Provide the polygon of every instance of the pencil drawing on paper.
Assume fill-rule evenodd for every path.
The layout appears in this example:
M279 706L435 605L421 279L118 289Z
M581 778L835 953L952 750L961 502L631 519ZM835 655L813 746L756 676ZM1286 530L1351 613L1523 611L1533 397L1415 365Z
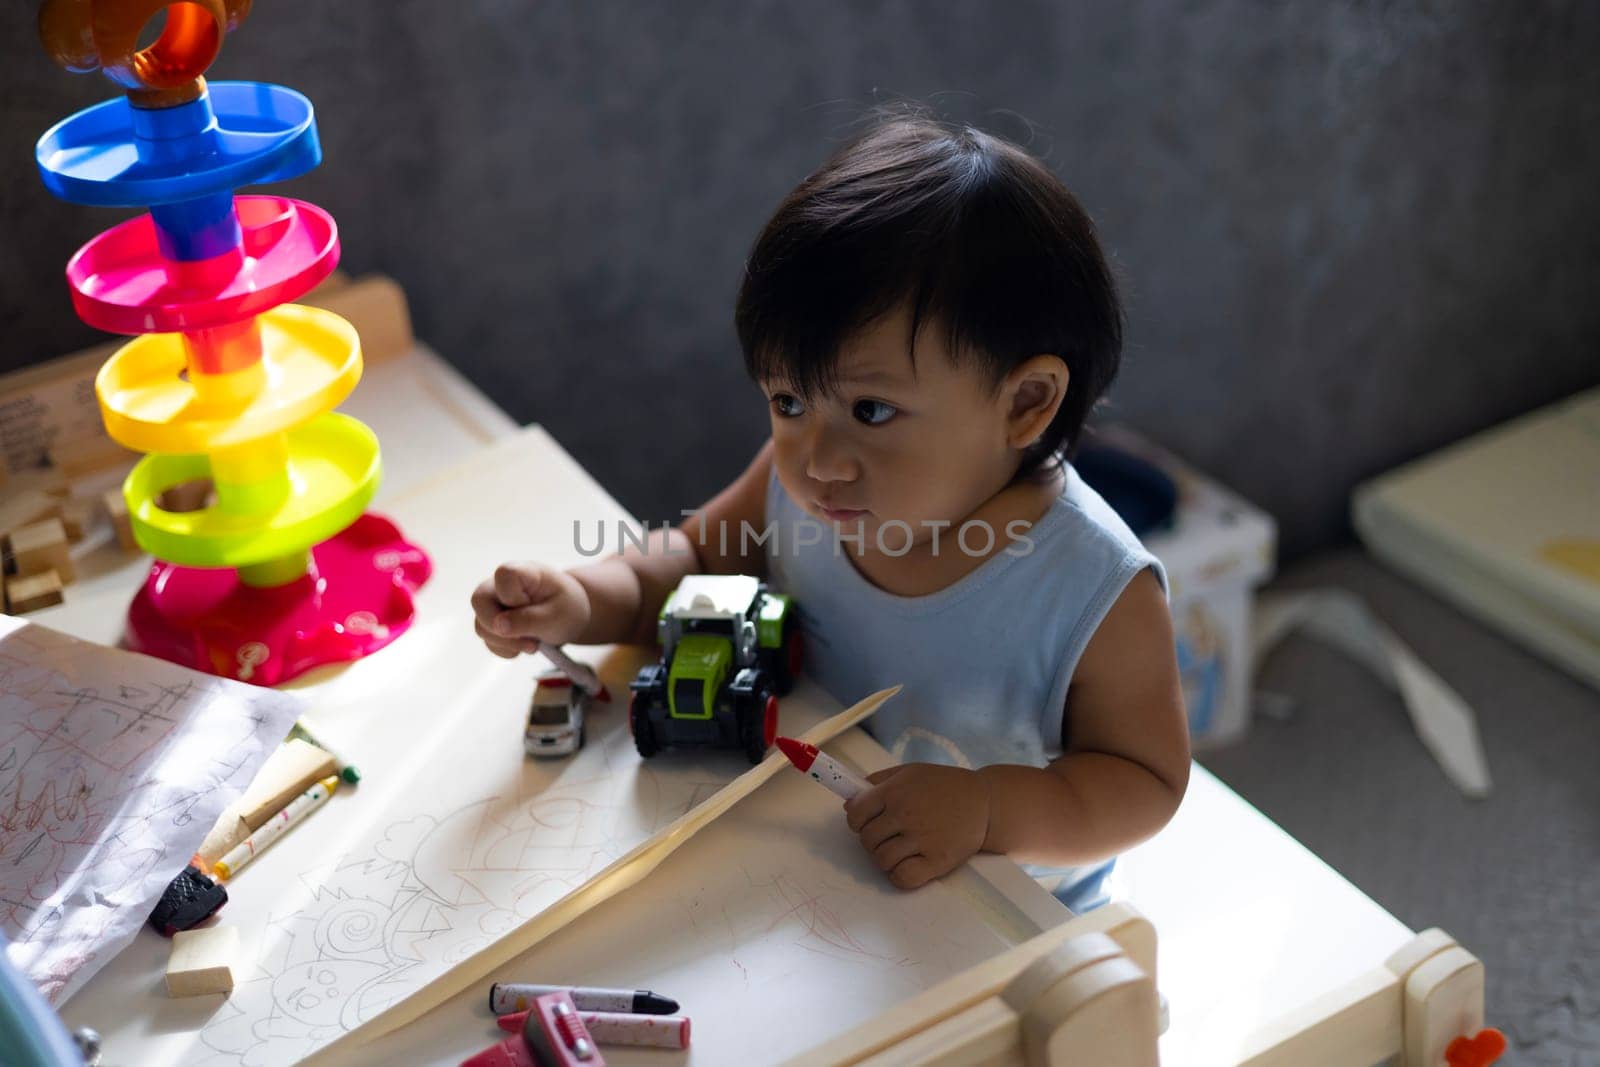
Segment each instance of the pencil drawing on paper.
M331 865L307 872L266 926L254 970L246 969L232 995L200 1033L207 1053L198 1060L255 1066L295 1061L349 1032L580 887L621 856L721 788L741 770L736 760L651 768L640 763L626 730L612 730L556 767L529 762L508 795L483 796L466 783L461 798L423 797L413 810L383 824Z
M727 960L747 993L757 993L764 987L796 980L795 946L806 951L807 966L817 968L817 980L836 984L861 981L899 986L908 994L986 957L997 946L995 935L985 929L975 935L966 925L947 922L952 904L944 887L918 896L896 894L893 908L882 908L883 886L857 884L843 871L805 874L777 851L753 851L739 867L740 875L725 885L707 885L677 896L676 904L685 926L693 931L700 960Z
M133 936L169 879L177 872L226 803L234 798L300 707L295 698L200 675L156 660L95 646L20 620L4 619L0 628L0 929L12 940L11 957L54 1003L62 1001Z

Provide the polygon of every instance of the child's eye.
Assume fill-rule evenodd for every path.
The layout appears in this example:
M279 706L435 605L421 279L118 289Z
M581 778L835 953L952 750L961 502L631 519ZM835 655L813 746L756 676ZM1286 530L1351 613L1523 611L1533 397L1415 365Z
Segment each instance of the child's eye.
M804 413L804 407L796 397L785 393L777 393L772 396L771 403L772 407L781 417L794 417Z
M886 402L875 400L860 400L855 403L853 410L854 416L860 421L869 425L880 425L892 419L899 412L896 408Z

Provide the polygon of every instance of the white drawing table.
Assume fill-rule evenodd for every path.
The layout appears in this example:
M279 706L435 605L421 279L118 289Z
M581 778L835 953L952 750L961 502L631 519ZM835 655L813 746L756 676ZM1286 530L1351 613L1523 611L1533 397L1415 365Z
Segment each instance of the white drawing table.
M816 887L846 883L875 892L864 856L817 847L837 831L837 801L798 775L781 775L674 854L661 868L496 972L491 978L653 987L679 998L696 1023L692 1053L607 1048L606 1059L618 1063L759 1062L802 1051L891 1006L918 988L911 960L883 950L907 935L869 914L838 910ZM1119 892L1156 924L1160 941L1159 985L1170 1002L1171 1028L1161 1042L1164 1064L1226 1062L1253 1029L1369 969L1412 936L1410 931L1198 766L1182 809L1168 830L1122 859ZM404 357L373 367L345 408L378 431L389 477L376 503L437 556L453 549L427 539L426 523L404 513L412 488L518 432L512 421L421 345ZM177 1038L205 1023L220 998L168 1002L156 987L168 943L148 930L63 1008L68 1025L96 1027L106 1033L107 1065L166 1062ZM499 1038L486 1004L488 980L345 1058L349 1062L452 1064ZM946 881L968 903L997 950L1069 917L1064 908L1002 857L984 857ZM105 550L83 560L65 605L34 614L34 620L88 639L113 644L147 562ZM616 506L545 433L525 433L514 447L550 459L549 485L505 484L505 495L544 491L550 513L574 517L614 513ZM295 863L334 845L308 830L288 837L253 866L223 916L272 895L274 875L288 881ZM888 761L883 749L857 729L829 747L870 770ZM825 974L862 974L862 958L901 972L878 982L825 981ZM337 669L307 680L306 692L340 693L343 680ZM788 875L767 878L754 860L786 849ZM949 950L951 970L983 940L969 930ZM378 800L380 770L358 751L352 754L372 782L361 787ZM459 573L436 572L435 583L489 570L500 559L486 557ZM349 748L333 717L319 717L336 746ZM761 979L754 989L728 977L740 966ZM908 898L903 909L911 923L919 907ZM467 596L471 584L435 596ZM835 1013L846 1002L854 1018Z

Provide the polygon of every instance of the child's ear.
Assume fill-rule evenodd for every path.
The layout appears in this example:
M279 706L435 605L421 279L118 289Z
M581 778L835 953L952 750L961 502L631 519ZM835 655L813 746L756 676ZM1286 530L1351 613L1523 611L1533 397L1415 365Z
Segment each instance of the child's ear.
M1007 441L1013 448L1024 449L1042 437L1064 400L1070 375L1066 364L1057 355L1041 354L1031 358L1016 367L1007 375L1002 393L1007 409Z

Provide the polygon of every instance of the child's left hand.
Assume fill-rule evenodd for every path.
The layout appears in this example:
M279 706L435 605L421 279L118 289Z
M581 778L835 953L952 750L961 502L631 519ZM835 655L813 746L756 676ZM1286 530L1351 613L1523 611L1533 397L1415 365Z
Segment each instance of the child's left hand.
M844 804L849 828L860 835L861 842L893 884L902 889L914 889L956 868L981 849L989 826L989 786L975 770L915 762L885 769L868 776L874 787L863 791Z

